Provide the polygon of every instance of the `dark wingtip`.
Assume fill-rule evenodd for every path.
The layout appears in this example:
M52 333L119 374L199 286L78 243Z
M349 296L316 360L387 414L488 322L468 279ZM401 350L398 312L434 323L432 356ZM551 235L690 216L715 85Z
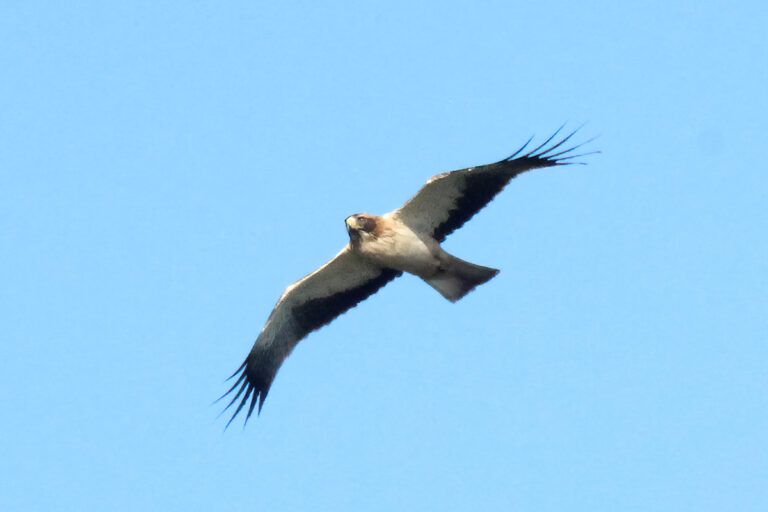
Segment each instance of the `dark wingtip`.
M267 386L260 395L258 409L257 414L260 415L263 405L269 390L269 386Z
M545 146L555 137L560 133L565 126L565 122L547 139L545 141L525 155L523 156L530 156L534 154Z
M528 152L520 156L516 156L530 143L531 139L519 150L511 156L497 163L513 163L526 164L526 169L549 166L579 164L585 164L581 162L572 161L576 158L602 153L598 150L577 154L573 152L594 141L598 137L593 137L583 142L569 146L559 151L555 152L558 148L562 148L565 143L572 139L585 125L584 123L557 141L556 137L566 125L563 124L548 138L542 143ZM549 144L555 139L555 143Z
M230 394L239 386L239 388L227 405L219 414L220 417L226 411L243 395L239 403L234 412L226 424L223 430L227 430L230 425L250 399L251 403L251 410L252 410L254 399L259 393L259 391L250 378L248 368L248 358L246 360L228 380L239 374L239 376L233 385L220 397L213 403L216 403L226 396Z
M533 140L534 136L532 136L525 142L526 143L522 146L516 151L509 156L496 163L501 163L509 161L512 159L524 150L532 140Z
M212 405L217 403L230 393L242 382L245 377L245 373L242 373L240 376L229 389L212 403ZM246 363L243 363L237 371L231 376L225 380L225 382L229 381L243 369ZM231 405L231 401L230 404L223 410L225 410Z
M247 363L247 360L243 362L233 374L228 377L225 381L229 381L244 369Z
M229 395L234 393L233 397L219 415L220 416L237 402L235 410L225 426L225 431L241 412L246 409L246 414L243 427L247 424L258 402L258 414L260 412L276 371L270 371L268 366L259 363L259 358L252 352L235 374L240 376L224 395L218 399L214 403Z

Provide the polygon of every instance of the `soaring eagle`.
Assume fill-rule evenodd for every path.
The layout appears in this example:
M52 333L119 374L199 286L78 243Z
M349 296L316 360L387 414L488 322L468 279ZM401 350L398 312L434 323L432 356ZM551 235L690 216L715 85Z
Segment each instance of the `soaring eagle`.
M241 399L228 425L249 402L246 424L257 402L259 413L278 369L300 340L358 304L404 272L418 276L451 302L456 302L476 287L492 279L500 270L466 262L444 251L440 245L447 236L460 227L486 205L517 175L532 169L577 163L573 159L596 152L574 154L575 150L588 142L565 148L562 147L578 130L550 145L562 128L537 147L524 153L532 138L512 155L496 163L439 174L433 177L401 208L381 216L362 213L351 215L344 220L350 241L333 259L314 272L287 287L277 303L246 359L232 377L239 376L232 386L222 397L236 392L224 411Z

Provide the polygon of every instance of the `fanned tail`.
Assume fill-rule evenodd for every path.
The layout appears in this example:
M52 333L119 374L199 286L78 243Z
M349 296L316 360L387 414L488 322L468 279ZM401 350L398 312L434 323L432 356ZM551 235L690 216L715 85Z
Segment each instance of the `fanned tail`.
M498 274L500 270L470 263L453 256L446 253L444 255L445 259L443 263L444 268L434 276L423 279L448 300L452 302L456 302L478 286L488 281Z

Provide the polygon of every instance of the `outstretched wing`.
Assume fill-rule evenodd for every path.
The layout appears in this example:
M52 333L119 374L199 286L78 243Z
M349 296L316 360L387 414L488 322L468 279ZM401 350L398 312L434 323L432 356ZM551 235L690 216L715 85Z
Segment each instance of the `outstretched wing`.
M259 413L279 367L300 340L331 321L377 291L402 273L398 271L379 267L365 261L346 247L332 260L313 273L296 282L287 288L273 310L247 358L233 376L240 375L224 396L237 391L225 409L229 408L242 396L241 400L227 426L251 399L245 422L251 415L258 399Z
M550 144L563 127L561 126L551 137L534 149L521 155L532 139L510 157L493 164L469 168L440 174L432 177L418 192L395 213L403 222L416 232L430 234L440 243L451 233L460 227L484 207L516 176L531 169L576 163L572 159L592 153L572 154L575 150L588 142L563 149L563 145L575 134L577 129L558 142Z

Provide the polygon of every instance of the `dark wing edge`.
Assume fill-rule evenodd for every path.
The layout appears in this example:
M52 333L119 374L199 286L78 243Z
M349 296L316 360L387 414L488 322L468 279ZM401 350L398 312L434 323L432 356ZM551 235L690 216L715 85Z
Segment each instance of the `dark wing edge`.
M281 307L288 307L292 326L291 336L295 338L293 346L310 333L326 325L373 294L403 273L392 269L382 269L380 274L357 286L322 298L314 298L297 305L279 302L273 314ZM240 402L225 428L229 426L245 405L249 403L244 428L250 418L258 400L257 414L260 414L265 399L277 372L283 361L290 354L290 349L281 353L277 347L260 345L258 338L247 358L228 380L238 376L233 385L216 402L238 389L221 414L231 407L242 395Z
M434 229L433 236L438 242L442 242L450 234L464 224L489 203L512 179L526 171L538 168L573 164L586 165L582 162L574 161L578 158L600 152L598 151L574 154L576 150L593 141L593 138L565 149L561 149L582 127L577 128L561 139L550 145L566 125L562 125L546 140L534 149L522 154L533 139L533 136L517 151L501 161L467 172L463 192L457 199L454 207L448 212L448 218Z

